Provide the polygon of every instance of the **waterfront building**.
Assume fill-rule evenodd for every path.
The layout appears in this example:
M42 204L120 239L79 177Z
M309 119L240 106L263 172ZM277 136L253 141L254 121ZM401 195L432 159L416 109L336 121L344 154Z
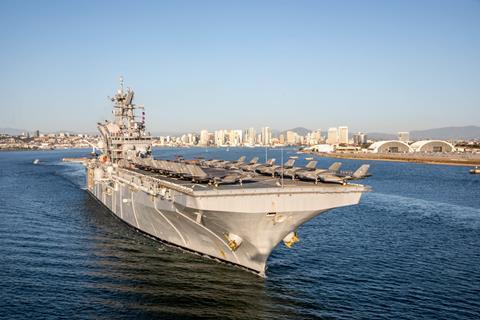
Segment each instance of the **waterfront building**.
M310 133L310 137L307 139L308 144L312 145L316 145L321 143L322 142L321 129L316 129Z
M187 134L188 140L187 144L194 145L192 144L196 144L197 140L196 142L196 136L194 134L190 133Z
M243 138L242 140L243 134L242 130L228 130L228 144L231 146L239 146L242 144Z
M333 127L328 129L327 141L327 144L331 145L335 145L339 143L338 140L338 132L337 128Z
M261 143L264 145L269 145L271 144L271 140L272 136L271 129L268 127L262 127L261 130Z
M312 147L312 150L321 153L330 153L334 151L335 150L333 145L327 144L319 144Z
M389 141L378 141L369 146L368 150L373 153L407 153L412 152L412 150L408 144L404 142L396 140L391 140Z
M295 145L297 143L298 135L296 132L291 131L287 131L286 136L286 143L289 145Z
M349 141L348 128L347 126L342 126L338 127L338 143L341 144L348 144Z
M201 130L200 135L199 145L206 146L208 145L209 139L209 134L208 130Z
M425 140L421 141L418 141L410 145L412 151L417 152L423 152L427 153L438 152L451 152L455 151L455 147L453 145L446 141L438 140Z
M358 146L367 143L367 135L361 132L357 132L359 133L353 135L353 143Z
M189 143L188 136L189 135L183 134L180 138L181 143L183 144L187 144Z
M225 144L225 134L224 130L216 130L214 133L214 137L215 145L217 146L221 146Z
M228 145L233 145L234 141L234 135L233 130L224 130L225 140L225 144Z
M256 141L256 132L255 128L251 127L246 130L245 131L243 142L245 144L251 145L255 145Z

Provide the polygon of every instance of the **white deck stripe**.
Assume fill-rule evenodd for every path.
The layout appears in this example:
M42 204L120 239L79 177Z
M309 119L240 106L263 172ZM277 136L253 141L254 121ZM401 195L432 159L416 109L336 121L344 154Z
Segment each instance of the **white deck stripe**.
M186 240L185 240L183 236L180 232L166 216L157 208L156 204L156 200L154 198L154 208L170 225L175 230L182 240L185 246L187 246Z
M134 216L137 226L137 228L139 228L140 229L136 214L134 206L133 192L131 192L131 203L132 209Z
M198 223L194 220L182 213L177 209L176 208L176 212L182 216L186 219L192 222L206 230L206 231L210 233L219 240L220 240L220 242L224 244L233 255L238 263L239 263L239 260L234 251L232 251L226 242L220 237L212 231L203 225Z

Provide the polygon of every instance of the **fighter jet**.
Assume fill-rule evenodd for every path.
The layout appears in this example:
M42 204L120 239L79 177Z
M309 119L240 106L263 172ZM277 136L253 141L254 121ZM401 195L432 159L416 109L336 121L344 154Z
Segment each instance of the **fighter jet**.
M302 180L317 181L319 175L323 173L330 173L334 174L339 173L339 170L342 164L339 162L335 162L327 169L319 169L301 170L296 172L296 176L300 179Z
M255 168L255 172L257 172L263 174L269 174L268 171L269 169L273 167L276 160L277 159L271 158L273 159L269 159L266 163Z
M215 159L211 159L207 160L201 160L200 163L205 167L215 167L217 164L225 162L223 161L225 160Z
M257 157L253 157L250 161L249 163L245 164L239 166L239 169L244 170L242 171L254 172L256 168L257 167L261 165L257 163L259 158Z
M298 172L305 171L311 171L315 170L316 164L317 166L317 161L309 161L305 167L294 167L287 169L285 169L283 174L285 178L286 177L290 177L293 181L294 180Z
M224 168L229 169L239 169L239 166L245 163L246 158L245 156L241 156L238 160L234 161L230 161L223 165Z
M239 164L243 163L245 160L245 156L241 156L238 160L233 161L221 160L216 161L210 164L210 167L221 168L226 168L229 166L234 165L238 163Z
M364 164L358 169L354 172L352 174L348 173L349 174L337 172L328 172L319 173L316 177L312 177L313 179L308 180L314 180L316 184L319 181L326 183L335 183L345 185L347 180L355 180L362 179L369 176L368 171L370 165Z
M282 170L289 169L293 167L295 160L296 159L290 159L282 165L275 165L263 167L258 168L257 171L258 172L265 175L270 175L274 176L277 175L281 176Z
M201 168L200 166L189 164L184 164L184 170L182 170L182 178L190 180L194 182L207 182L212 185L217 186L221 184L233 184L237 182L245 182L251 180L252 176L250 174L239 171L234 171L222 169L212 168Z
M353 173L348 171L343 172L341 171L337 173L337 176L342 177L348 180L357 180L362 179L368 177L369 177L373 174L368 173L368 172L370 165L368 164L363 164L354 172Z

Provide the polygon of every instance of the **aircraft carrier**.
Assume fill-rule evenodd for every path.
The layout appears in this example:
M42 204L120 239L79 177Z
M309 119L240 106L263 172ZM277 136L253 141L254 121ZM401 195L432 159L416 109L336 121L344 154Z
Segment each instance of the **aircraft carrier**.
M340 173L338 162L327 169L318 169L314 161L305 167L295 167L293 158L283 164L275 165L273 159L265 164L258 163L258 158L247 161L244 156L236 161L189 159L158 160L152 157L152 138L147 132L145 126L145 113L137 114L144 108L133 103L134 90L124 89L122 80L120 87L113 98L113 120L99 123L98 127L101 135L101 142L97 147L101 154L85 161L88 192L124 222L148 235L170 244L248 269L264 277L267 260L272 251L282 240L286 246L291 247L300 240L297 231L299 226L320 214L334 208L358 204L362 193L368 191L368 187L358 184L349 183L350 180L364 178L368 166L351 173Z

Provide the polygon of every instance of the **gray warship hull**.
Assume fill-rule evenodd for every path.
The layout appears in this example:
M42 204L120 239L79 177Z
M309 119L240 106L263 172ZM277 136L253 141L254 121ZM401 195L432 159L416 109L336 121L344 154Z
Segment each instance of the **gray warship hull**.
M338 207L357 204L365 187L361 185L350 184L341 188L328 185L305 185L291 184L281 187L267 183L250 185L242 188L225 186L214 190L195 190L166 179L150 176L136 170L120 169L102 171L102 175L95 173L93 168L87 168L87 187L89 192L102 203L116 216L131 226L145 233L168 243L246 268L261 275L265 274L267 260L271 252L286 236L294 231L302 224L325 211ZM232 233L242 240L238 247L232 248L229 237Z
M297 227L325 211L333 208L357 204L363 192L368 191L363 185L347 183L347 180L357 179L367 172L360 174L361 168L347 178L332 170L317 170L315 160L304 167L293 167L294 161L289 161L283 166L274 166L275 159L270 159L264 164L257 163L259 157L255 157L247 164L244 156L236 161L190 159L162 160L154 159L152 155L152 138L146 131L144 112L139 122L135 110L144 108L133 103L134 91L130 89L125 90L121 79L120 88L112 99L114 120L98 123L100 140L98 145L94 145L94 157L83 161L87 171L87 190L117 217L137 229L162 241L252 270L261 275L265 274L267 260L272 251L282 240L288 248L298 242ZM307 171L311 181L302 181L293 174L290 179L284 179L284 174L289 170L299 173ZM97 156L95 149L101 150L101 154ZM324 180L335 183L317 183Z

